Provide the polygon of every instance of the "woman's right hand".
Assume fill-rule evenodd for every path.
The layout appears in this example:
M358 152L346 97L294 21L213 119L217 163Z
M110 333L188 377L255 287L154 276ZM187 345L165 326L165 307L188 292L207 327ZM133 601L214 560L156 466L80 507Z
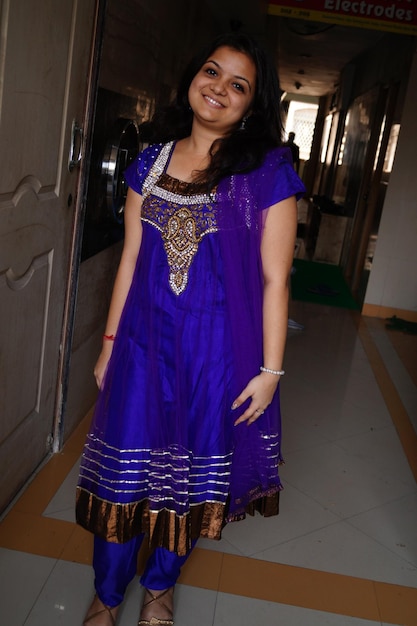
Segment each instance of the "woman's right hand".
M99 389L102 389L103 384L109 360L112 352L113 346L113 341L105 341L101 352L94 368L94 374L97 385Z

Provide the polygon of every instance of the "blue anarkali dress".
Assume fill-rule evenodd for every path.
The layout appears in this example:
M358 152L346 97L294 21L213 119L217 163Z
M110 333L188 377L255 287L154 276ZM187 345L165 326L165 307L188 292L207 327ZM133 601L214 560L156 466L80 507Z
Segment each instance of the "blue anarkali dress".
M184 555L198 536L219 539L224 524L257 509L265 515L278 513L280 438L279 391L268 409L252 426L233 424L243 409L232 411L231 404L262 365L262 271L260 253L262 227L268 207L304 190L285 149L271 150L260 170L223 180L213 194L207 194L201 186L172 179L166 172L175 142L153 146L142 152L125 173L129 186L143 197L141 216L143 232L136 268L82 457L77 495L77 522L108 541L125 542L145 531L151 546L161 546Z

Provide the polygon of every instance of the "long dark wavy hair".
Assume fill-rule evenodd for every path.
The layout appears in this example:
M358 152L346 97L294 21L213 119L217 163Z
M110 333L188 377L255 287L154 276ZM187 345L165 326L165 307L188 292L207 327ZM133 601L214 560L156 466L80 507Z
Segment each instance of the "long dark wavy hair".
M239 123L230 134L215 141L211 148L209 166L197 175L196 182L204 182L210 190L223 178L231 174L251 171L261 164L268 150L281 144L283 130L280 112L280 99L281 93L275 68L271 60L256 40L244 33L228 33L219 36L196 55L186 68L181 79L174 99L169 106L157 110L151 122L146 125L146 140L152 143L183 139L191 134L193 115L188 99L189 87L195 76L210 56L220 47L225 46L245 54L252 59L256 68L256 85L251 113L242 129Z

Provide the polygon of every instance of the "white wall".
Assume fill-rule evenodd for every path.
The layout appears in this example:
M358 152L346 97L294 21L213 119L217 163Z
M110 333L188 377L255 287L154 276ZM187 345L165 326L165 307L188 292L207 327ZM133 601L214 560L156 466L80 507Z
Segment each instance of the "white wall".
M401 128L394 163L389 182L379 230L377 244L362 313L384 317L390 314L402 315L413 320L417 320L417 113L417 51L413 60L401 123Z

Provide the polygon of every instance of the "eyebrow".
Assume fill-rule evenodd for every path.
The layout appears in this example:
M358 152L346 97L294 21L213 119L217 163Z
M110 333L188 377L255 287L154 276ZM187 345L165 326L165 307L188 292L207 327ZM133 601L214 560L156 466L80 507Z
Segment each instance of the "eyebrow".
M235 75L234 77L247 83L248 86L250 91L252 90L251 84L250 83L248 79L244 77L239 75ZM214 59L209 59L205 62L207 63L211 63L213 64L220 69L222 69L219 63L213 60Z

